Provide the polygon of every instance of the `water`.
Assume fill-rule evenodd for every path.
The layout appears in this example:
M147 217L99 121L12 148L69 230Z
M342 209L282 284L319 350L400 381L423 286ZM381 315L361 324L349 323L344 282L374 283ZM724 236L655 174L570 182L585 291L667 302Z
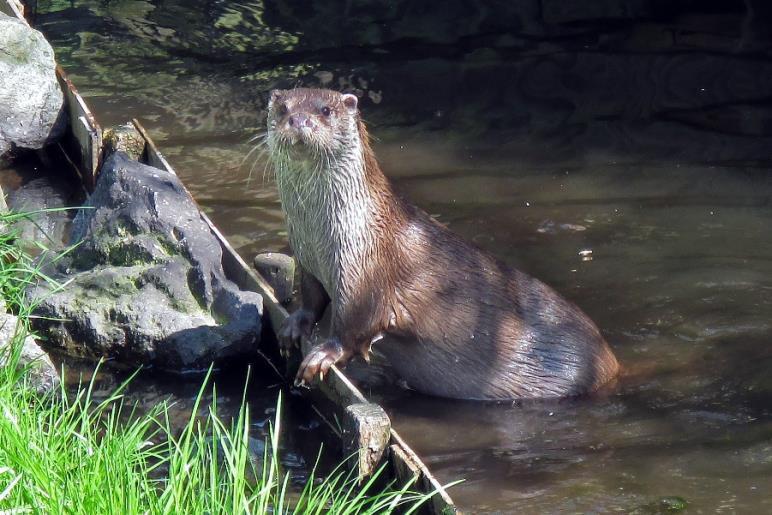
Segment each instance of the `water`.
M401 192L452 228L509 263L540 278L577 303L599 324L626 371L613 390L589 399L509 406L458 402L390 392L384 402L397 428L444 482L465 478L451 493L468 512L661 512L687 501L689 512L772 512L772 200L772 111L769 96L772 79L768 10L762 2L707 2L700 7L619 1L572 8L547 0L486 7L450 1L443 11L400 2L366 5L329 2L306 7L291 2L38 1L36 22L56 47L58 57L105 126L139 117L202 205L247 260L258 251L284 248L287 239L273 183L263 179L264 161L244 160L251 147L245 142L263 127L266 93L273 87L328 85L357 90L382 166Z

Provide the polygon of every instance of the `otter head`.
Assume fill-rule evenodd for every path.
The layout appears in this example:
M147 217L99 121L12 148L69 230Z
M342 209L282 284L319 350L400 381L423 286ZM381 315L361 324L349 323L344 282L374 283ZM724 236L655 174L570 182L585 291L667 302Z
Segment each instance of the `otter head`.
M294 160L317 162L322 158L326 161L338 157L358 142L358 125L357 96L350 94L342 94L331 90L299 88L291 90L272 90L268 107L268 144L273 158L284 157Z

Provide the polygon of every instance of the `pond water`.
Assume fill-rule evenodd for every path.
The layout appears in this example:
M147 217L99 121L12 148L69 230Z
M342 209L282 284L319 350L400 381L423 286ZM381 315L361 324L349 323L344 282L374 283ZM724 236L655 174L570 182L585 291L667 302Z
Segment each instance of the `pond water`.
M763 1L663 3L645 0L571 3L543 0L495 4L453 1L438 10L428 2L299 2L139 0L93 1L38 1L33 20L55 46L58 58L105 126L140 118L204 208L248 261L258 251L283 249L287 240L275 188L247 141L263 128L266 93L273 87L325 85L358 93L383 168L403 194L458 232L505 261L541 279L581 306L599 325L626 371L616 388L602 396L561 402L497 405L449 401L392 391L383 398L396 427L444 482L465 478L451 493L464 510L472 513L547 512L663 512L687 505L690 512L772 512L772 102L772 42L769 9ZM166 393L170 385L156 384L150 389Z

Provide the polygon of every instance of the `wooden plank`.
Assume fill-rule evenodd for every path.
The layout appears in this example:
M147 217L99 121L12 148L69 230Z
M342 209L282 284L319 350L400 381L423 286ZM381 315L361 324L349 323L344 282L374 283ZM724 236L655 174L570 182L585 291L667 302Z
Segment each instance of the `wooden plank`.
M263 295L264 305L268 312L274 333L288 316L288 312L277 299L271 285L264 279L243 260L205 213L201 212L202 219L206 222L220 243L223 251L223 266L227 276L242 288L258 292ZM417 475L419 486L424 493L436 492L426 510L430 514L444 515L459 513L448 493L431 473L428 468L395 430L391 427L390 434L391 450L389 458L395 471L410 471L410 476L403 479L408 480ZM311 394L322 394L327 400L332 402L341 413L353 404L365 404L369 402L361 392L345 375L339 368L333 365L322 383ZM177 175L174 170L158 149L140 122L133 118L133 123L146 142L145 152L147 163ZM331 427L335 432L339 428Z
M342 433L343 455L348 458L352 469L356 471L358 480L360 484L377 470L390 443L390 437L391 425L390 420L384 409L380 405L373 403L356 403L346 407L345 412L346 416L342 422Z
M57 77L64 93L66 108L69 116L72 139L69 145L64 141L63 149L68 155L71 161L75 163L84 185L89 192L93 191L100 163L102 143L102 131L91 111L75 87L61 67L57 65Z
M461 514L445 488L433 475L428 468L396 431L392 427L391 431L392 451L396 447L399 451L399 458L393 460L392 464L396 467L404 466L403 462L409 463L411 471L418 475L418 479L422 492L436 492L431 499L428 512L433 514L442 515Z
M20 1L16 0L5 0L4 2L0 2L0 12L1 12L9 16L15 17L22 21L29 26L29 24L26 20L24 16L24 6Z

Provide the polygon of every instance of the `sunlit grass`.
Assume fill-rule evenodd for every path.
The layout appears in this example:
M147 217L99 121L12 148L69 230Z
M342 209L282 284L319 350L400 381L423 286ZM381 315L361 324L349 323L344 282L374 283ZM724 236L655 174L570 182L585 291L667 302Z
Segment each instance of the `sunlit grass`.
M315 478L315 471L303 486L291 488L288 475L280 466L281 398L263 456L251 456L249 447L250 415L245 396L237 416L227 419L219 418L215 400L210 407L201 404L212 387L209 376L204 380L187 423L181 429L171 427L168 404L161 404L142 414L128 405L123 396L127 382L102 401L95 398L93 381L72 391L61 386L59 390L42 396L26 386L23 371L17 367L18 352L6 353L5 364L0 370L0 513L135 514L339 513L343 514L412 512L429 497L409 492L409 485L378 490L373 486L384 469L362 486L342 465L322 479ZM0 233L0 294L22 322L11 348L18 349L28 329L29 306L25 304L24 289L35 282L48 279L33 259L21 249L12 230ZM12 224L20 215L0 215L0 224Z
M144 414L124 412L120 388L106 399L98 402L93 399L92 383L78 390L76 396L62 394L41 399L16 385L0 384L0 508L45 513L196 513L219 514L252 513L388 513L398 506L407 511L425 498L405 488L367 494L375 479L360 487L353 476L340 468L318 483L311 477L299 492L289 492L289 475L281 472L278 447L281 415L280 403L265 453L257 466L249 453L249 411L245 402L235 419L227 424L216 415L216 406L204 420L197 416L205 391L203 387L188 422L175 436L166 418L168 407L163 404Z

